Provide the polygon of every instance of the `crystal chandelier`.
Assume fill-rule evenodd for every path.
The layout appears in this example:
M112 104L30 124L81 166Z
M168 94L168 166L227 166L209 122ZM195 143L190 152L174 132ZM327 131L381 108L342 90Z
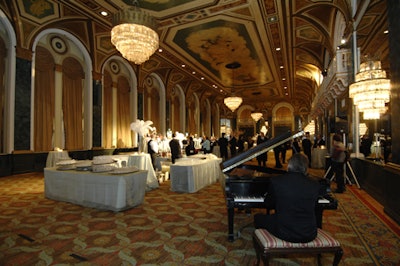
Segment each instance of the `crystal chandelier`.
M349 86L349 96L353 99L354 103L363 114L363 119L379 119L380 115L387 111L386 103L390 102L390 80L386 78L386 72L381 69L381 62L369 60L361 64L359 73L356 73L355 82Z
M231 96L224 99L224 104L233 112L240 106L242 102L242 98L241 97Z
M113 27L111 31L111 42L122 55L126 59L139 65L148 60L151 55L154 54L159 46L159 37L156 31L156 22L154 18L140 9L137 5L137 1L134 1L135 6L130 6L129 8L123 9L113 15Z
M258 122L261 118L263 115L261 112L252 112L251 115L252 119L256 122Z
M240 106L243 101L244 100L240 97L232 95L233 96L226 97L224 100L224 104L233 112ZM233 88L234 78L234 69L240 68L241 64L237 62L233 62L226 65L225 67L232 70L232 86Z

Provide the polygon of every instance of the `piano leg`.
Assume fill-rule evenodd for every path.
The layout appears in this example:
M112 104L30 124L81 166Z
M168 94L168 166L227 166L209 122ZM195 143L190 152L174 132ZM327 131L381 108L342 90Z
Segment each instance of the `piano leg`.
M229 204L228 202L228 209L227 207L228 213L228 240L231 242L233 242L235 237L234 236L234 209L235 211L233 204ZM233 206L230 206L231 205Z

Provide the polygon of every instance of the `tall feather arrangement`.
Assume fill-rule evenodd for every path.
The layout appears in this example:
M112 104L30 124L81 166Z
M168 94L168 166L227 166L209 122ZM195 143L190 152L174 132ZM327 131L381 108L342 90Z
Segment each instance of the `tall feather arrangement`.
M155 128L151 126L153 123L152 121L148 120L147 121L141 120L136 120L135 122L131 123L131 125L130 126L132 131L136 132L142 137L155 130Z

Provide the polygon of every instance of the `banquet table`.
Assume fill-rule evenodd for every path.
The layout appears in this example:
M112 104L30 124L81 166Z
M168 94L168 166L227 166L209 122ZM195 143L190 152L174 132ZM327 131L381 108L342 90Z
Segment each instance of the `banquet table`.
M155 168L162 171L162 167L164 163L169 163L171 162L171 158L169 157L162 157L158 156L160 157L156 157L155 164Z
M311 167L314 168L325 168L325 164L326 158L325 158L328 154L328 150L325 148L314 148L313 150L312 148L311 163Z
M50 199L68 202L88 207L106 210L120 211L134 207L143 203L146 187L146 183L147 171L139 171L131 173L122 174L100 173L94 173L90 171L64 170L58 170L55 168L44 168L45 197Z
M65 160L70 159L68 152L64 150L60 151L50 151L48 154L46 162L46 167L53 167L57 165L55 164L61 160Z
M212 154L208 154L206 155L199 155L191 156L183 158L176 160L175 164L170 164L170 178L171 190L177 192L181 192L194 193L210 184L214 183L221 177L222 173L220 167L221 159Z
M213 154L217 156L217 157L221 157L220 152L220 146L213 146L212 153Z
M143 170L147 170L147 191L159 187L158 178L157 180L156 174L153 167L152 162L150 155L151 154L145 153L135 153L133 154L129 154L128 161L128 166L135 166L140 169Z

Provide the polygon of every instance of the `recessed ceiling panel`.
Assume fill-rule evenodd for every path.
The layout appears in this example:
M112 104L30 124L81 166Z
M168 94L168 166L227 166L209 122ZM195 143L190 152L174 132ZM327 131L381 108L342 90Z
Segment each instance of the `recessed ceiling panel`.
M263 48L259 40L254 24L248 21L220 15L209 19L205 22L204 20L171 29L166 39L167 43L171 45L173 49L183 56L190 62L198 62L203 68L202 70L208 73L225 86L253 86L270 82L272 79L269 67L266 63L267 61L263 52ZM226 65L235 62L239 62L241 66L237 69L232 70L226 67Z

